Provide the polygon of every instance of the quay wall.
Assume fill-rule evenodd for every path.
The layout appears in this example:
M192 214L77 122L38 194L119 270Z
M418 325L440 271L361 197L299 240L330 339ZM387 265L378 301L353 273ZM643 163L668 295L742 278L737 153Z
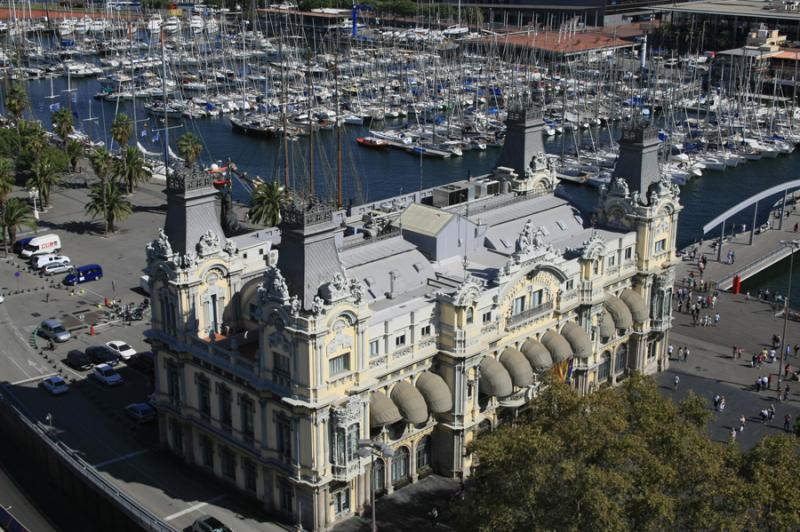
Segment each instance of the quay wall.
M14 477L62 529L67 531L110 530L117 532L133 532L143 530L157 532L177 532L173 528L110 483L76 453L48 433L48 426L32 421L24 412L25 408L14 396L7 383L0 387L0 424L3 428L3 436L0 440L0 454L6 463L17 464L9 468Z

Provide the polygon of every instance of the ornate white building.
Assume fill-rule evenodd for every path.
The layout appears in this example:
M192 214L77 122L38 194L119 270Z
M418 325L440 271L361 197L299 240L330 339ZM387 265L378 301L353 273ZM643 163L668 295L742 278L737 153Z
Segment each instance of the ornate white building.
M368 505L370 472L379 493L389 493L432 472L454 477L469 476L473 460L466 447L479 434L516 415L536 395L543 374L551 371L584 393L627 377L634 371L653 373L667 368L667 335L670 327L678 189L658 175L656 133L639 127L624 134L618 176L602 194L596 212L587 214L556 194L557 180L542 154L541 120L523 113L512 117L500 167L492 174L340 212L314 201L287 204L280 226L233 237L224 236L215 209L215 192L208 177L183 171L168 180L168 214L164 231L146 248L154 312L149 338L157 355L157 398L162 445L262 502L267 509L306 529L323 530ZM394 457L376 460L374 470L357 452L359 440L381 441L394 449Z

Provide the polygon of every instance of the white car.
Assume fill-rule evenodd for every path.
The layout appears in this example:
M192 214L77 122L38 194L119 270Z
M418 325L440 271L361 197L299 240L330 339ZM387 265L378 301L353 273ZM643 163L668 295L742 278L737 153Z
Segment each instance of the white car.
M46 254L44 255L36 255L31 258L31 264L35 269L40 270L49 264L54 263L62 263L71 264L71 259L67 256L55 254Z
M100 364L94 367L94 370L91 375L94 378L100 382L108 386L114 386L122 383L122 376L108 364Z
M117 354L124 360L128 360L137 354L136 350L135 350L125 342L116 340L114 341L110 341L105 344L110 349L116 354Z
M69 386L63 378L59 376L52 376L43 380L40 384L42 387L52 395L59 395L67 393L69 390Z
M72 271L73 267L70 263L53 262L48 264L41 268L41 273L47 276L56 274L69 272Z

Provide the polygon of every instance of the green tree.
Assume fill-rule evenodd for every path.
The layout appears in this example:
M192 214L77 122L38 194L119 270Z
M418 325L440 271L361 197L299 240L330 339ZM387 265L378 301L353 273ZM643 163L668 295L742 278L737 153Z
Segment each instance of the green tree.
M18 146L16 152L18 157L17 162L19 169L23 171L30 171L35 159L39 157L49 144L45 132L39 123L33 121L21 120L18 124Z
M104 181L111 177L114 170L113 165L113 159L110 153L104 148L95 148L90 155L90 162L95 173L102 183Z
M0 204L3 204L11 193L12 192L15 179L15 167L14 162L12 159L5 157L0 157Z
M258 185L252 193L250 205L247 216L251 222L268 226L275 226L279 223L281 218L280 211L285 199L285 192L277 180L270 183L263 183Z
M121 189L117 183L104 180L92 186L89 193L89 202L86 206L86 213L95 218L101 217L104 222L104 233L107 235L114 232L115 228L115 221L125 219L133 212L131 203L125 197Z
M781 530L800 530L800 499L796 496L799 484L793 467L798 461L798 447L795 439L778 436L771 436L763 439L754 447L745 453L741 461L741 474L747 482L747 498L750 503L749 508L752 521L748 529Z
M691 398L686 405L675 405L661 394L652 379L634 374L618 388L604 389L582 398L566 384L548 382L520 422L480 436L470 448L478 464L474 473L474 482L463 501L455 504L454 510L459 527L465 530L666 530L705 529L726 530L747 528L747 499L744 480L738 473L737 447L715 444L698 424L697 401Z
M16 240L17 229L22 226L36 228L36 219L34 218L32 209L25 201L19 198L12 197L0 205L0 225L2 225L3 233L4 247L6 255L8 254L8 245Z
M32 174L26 183L27 188L37 188L39 197L40 207L44 208L50 205L51 188L60 182L60 170L58 164L49 153L45 152L44 154L35 160L31 170Z
M187 167L192 167L199 157L203 150L202 144L199 138L192 133L185 133L180 138L178 142L178 148L179 156L183 158Z
M14 121L18 128L22 115L29 105L29 98L25 86L22 82L16 81L11 83L7 93L5 105L8 112L13 117Z
M72 173L76 172L78 162L84 154L84 146L78 141L74 139L69 139L65 146L65 153L68 158Z
M111 126L111 133L113 140L117 142L121 150L126 148L133 131L133 122L126 114L120 113L115 118Z
M147 180L149 176L145 166L145 161L141 153L134 147L128 146L121 155L114 163L114 174L117 179L125 185L127 193L131 194L139 183Z
M62 140L62 142L66 144L68 137L73 131L74 127L73 116L69 109L65 108L61 108L51 115L53 130Z

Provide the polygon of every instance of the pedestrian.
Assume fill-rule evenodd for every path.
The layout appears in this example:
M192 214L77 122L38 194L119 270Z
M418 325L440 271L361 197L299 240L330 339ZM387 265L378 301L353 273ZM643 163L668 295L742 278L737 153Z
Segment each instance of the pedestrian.
M794 344L794 356L796 357L798 356L798 352L800 352L800 344Z
M743 432L746 421L746 417L744 415L740 415L739 420L739 432Z
M784 422L783 427L785 432L790 432L791 420L791 415L787 413L784 417Z
M798 227L799 229L800 224L796 223L794 225L794 231L795 233L798 232Z
M48 291L45 296L45 303L49 303L50 294L49 291Z
M784 376L785 378L789 376L788 375L791 369L791 365L788 363L787 363L784 368Z
M680 377L677 375L675 375L673 381L673 387L675 391L676 389L677 391L680 380Z
M760 376L756 378L755 386L756 392L760 392L761 390L761 378Z
M714 409L718 411L719 410L719 406L721 399L720 395L716 393L713 399L713 403Z
M668 358L672 359L673 350L673 346L670 342L667 349L668 353Z
M726 405L726 401L725 396L721 396L721 397L718 408L719 412L724 412Z
M735 252L733 251L731 251L731 264L734 264L735 262Z
M687 346L684 350L684 352L683 361L686 362L690 354L690 350Z
M767 409L762 409L759 414L762 422L762 424L766 424L767 420L768 420L769 414Z
M788 384L786 384L786 385L783 392L783 398L782 396L783 401L787 401L789 396L790 390L790 388Z
M713 295L711 301L712 309L715 309L717 303L717 299L718 300L716 295Z
M765 375L766 376L762 376L762 384L761 386L763 390L767 390L769 387L769 378Z
M749 290L748 290L745 295L746 299L746 302L749 302L750 300L750 296L751 298L750 294Z
M735 359L737 354L738 348L735 344L734 344L732 348L732 359Z
M678 360L681 360L683 355L683 351L684 349L683 347L679 347L678 350Z
M779 346L781 337L777 334L774 334L772 338L772 345L773 349L777 348Z
M737 432L735 427L731 427L731 431L730 436L731 442L735 442L736 440Z
M743 348L740 347L737 352L737 359L741 359L743 352Z
M771 421L772 421L775 415L775 408L774 404L770 404L770 406L768 410L768 420Z
M720 320L720 315L717 311L714 316L714 326L717 327Z
M791 355L791 345L788 345L787 343L785 351L785 355L788 359Z
M429 513L429 516L431 520L431 526L433 527L437 527L438 523L438 518L439 514L437 506L433 506L433 507Z

